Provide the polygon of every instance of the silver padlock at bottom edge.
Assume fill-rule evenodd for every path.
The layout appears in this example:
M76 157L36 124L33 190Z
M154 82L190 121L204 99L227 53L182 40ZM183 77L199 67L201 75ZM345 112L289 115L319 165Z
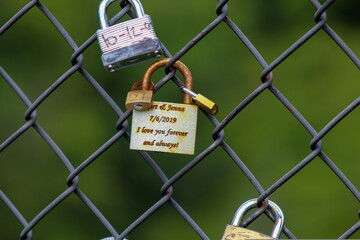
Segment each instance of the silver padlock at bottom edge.
M275 219L275 225L273 230L271 236L266 235L246 228L239 227L244 217L246 212L253 208L257 208L257 199L255 198L250 200L249 200L242 204L238 209L233 219L232 224L227 226L223 235L222 240L232 240L255 239L275 239L279 237L281 233L283 226L284 220L284 216L280 208L272 201L268 200L268 203L270 208L265 210L267 212L271 214Z
M108 27L106 11L109 4L117 0L103 0L99 7L99 17L101 28L97 32L97 37L102 53L102 61L106 70L112 72L119 69L133 65L151 58L159 57L162 55L162 51L160 41L155 34L150 16L145 14L141 4L139 0L127 0L133 7L137 16L137 18L113 25L113 26Z

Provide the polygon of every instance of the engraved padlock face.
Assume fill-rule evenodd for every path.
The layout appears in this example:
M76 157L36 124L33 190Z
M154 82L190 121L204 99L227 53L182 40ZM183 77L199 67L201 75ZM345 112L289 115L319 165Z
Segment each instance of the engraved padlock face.
M130 145L130 149L139 150L153 151L174 153L187 154L193 155L195 150L195 143L197 119L198 107L195 105L191 105L192 99L190 95L185 94L184 99L184 104L154 101L153 100L152 106L149 110L141 111L133 111ZM142 83L142 89L147 89L150 82L150 78L153 72L160 67L164 66L168 63L170 59L162 59L152 64L145 73ZM190 72L185 65L178 61L172 66L180 70L185 79L185 84L187 88L192 89L192 78Z
M194 155L197 119L198 107L195 105L161 102L153 101L152 106L149 110L139 111L134 110L133 115L131 132L130 149L137 150L164 152Z
M253 239L276 239L267 235L248 229L240 227L236 227L232 225L227 225L227 226L224 233L222 240L234 240Z
M151 108L151 106L153 95L153 90L154 86L152 82L151 81L150 89L148 90L136 90L136 89L140 84L141 86L142 81L139 81L133 85L132 90L128 92L125 104L127 110L145 110Z
M134 19L119 23L115 25L108 27L106 13L107 6L114 0L103 0L99 7L99 16L102 29L97 30L97 37L102 53L102 59L105 69L111 72L146 60L152 58L161 56L162 51L159 39L156 37L151 19L149 15L145 15L140 2L137 0L128 0L128 2L132 4L138 17Z

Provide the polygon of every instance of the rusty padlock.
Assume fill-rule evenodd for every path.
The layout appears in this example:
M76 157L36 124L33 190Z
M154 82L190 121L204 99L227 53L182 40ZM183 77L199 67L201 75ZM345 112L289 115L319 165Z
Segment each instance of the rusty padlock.
M137 81L132 87L131 91L129 92L128 93L125 104L127 110L145 110L150 108L152 103L154 85L151 81L151 83L152 84L148 85L149 89L146 89L136 90L138 86L142 85L142 81Z
M99 6L99 17L101 28L97 32L98 42L101 48L103 64L106 70L111 72L155 57L160 57L162 53L161 45L159 39L156 37L150 16L145 14L142 6L139 0L127 0L127 2L131 4L135 11L137 18L116 24L109 27L106 11L109 5L117 0L102 0Z
M192 104L192 96L185 92L184 95L184 104L171 103L165 102L159 102L153 101L151 108L144 111L140 111L134 110L133 114L131 134L130 149L152 151L176 153L194 155L198 106ZM150 79L153 73L158 69L166 65L171 59L162 59L153 63L146 71L143 78L142 89L149 89ZM193 82L191 74L189 70L184 64L179 61L174 63L173 67L180 71L185 80L185 88L192 90L193 88Z
M249 200L242 204L238 209L234 217L231 225L227 225L222 240L232 240L255 239L275 239L279 237L281 233L283 226L284 220L284 216L280 208L272 201L268 200L268 207L265 211L270 214L275 218L275 225L272 232L271 236L266 235L255 231L240 227L239 227L244 217L246 212L253 208L257 208L257 199L255 198L250 200ZM266 207L266 203L265 201L261 207Z

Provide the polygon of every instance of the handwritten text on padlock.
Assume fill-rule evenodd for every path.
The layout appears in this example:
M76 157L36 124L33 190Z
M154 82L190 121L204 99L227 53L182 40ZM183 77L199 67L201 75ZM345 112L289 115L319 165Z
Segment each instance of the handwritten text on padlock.
M98 37L99 43L103 53L112 52L110 51L128 46L145 39L150 39L154 38L154 31L151 26L151 21L147 16L142 18L137 18L124 22L118 24L106 29L102 30L98 33Z

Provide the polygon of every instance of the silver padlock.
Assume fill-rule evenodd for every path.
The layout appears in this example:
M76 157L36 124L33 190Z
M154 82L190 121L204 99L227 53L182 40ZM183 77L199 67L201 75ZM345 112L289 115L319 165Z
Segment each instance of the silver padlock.
M284 221L284 217L283 213L279 207L273 201L268 200L269 207L265 211L271 214L275 219L275 225L272 232L271 237L264 234L251 230L245 228L239 227L246 213L251 209L257 207L257 199L255 198L250 200L249 200L242 204L238 209L234 217L231 225L227 225L222 240L232 240L255 239L275 239L279 237L281 233L283 227Z
M133 7L137 16L137 18L113 25L109 27L108 25L108 21L106 12L109 5L116 0L103 0L99 6L99 17L101 28L97 32L98 41L102 52L102 59L105 69L111 72L146 60L152 58L161 56L162 52L160 41L155 34L150 16L145 14L142 6L139 0L127 0Z

